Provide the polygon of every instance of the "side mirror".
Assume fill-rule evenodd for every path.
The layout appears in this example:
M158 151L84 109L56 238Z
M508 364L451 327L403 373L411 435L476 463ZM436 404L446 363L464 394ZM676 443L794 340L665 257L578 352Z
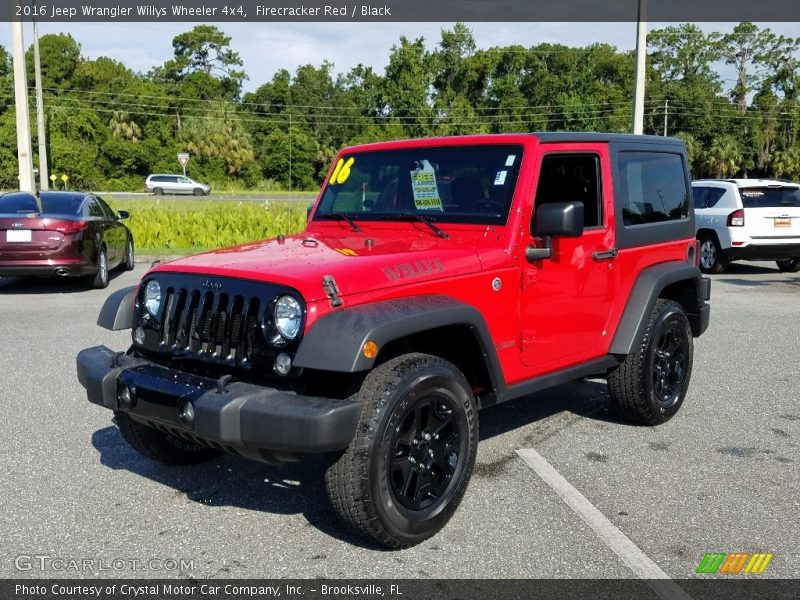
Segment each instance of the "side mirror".
M118 211L116 216L118 220L122 220L126 219L130 217L130 213L127 211Z
M542 205L537 209L534 226L535 235L543 238L543 247L539 248L531 245L526 249L526 259L530 262L552 257L552 237L556 236L567 237L579 237L583 234L584 224L584 207L582 202L565 202L563 203L547 203Z

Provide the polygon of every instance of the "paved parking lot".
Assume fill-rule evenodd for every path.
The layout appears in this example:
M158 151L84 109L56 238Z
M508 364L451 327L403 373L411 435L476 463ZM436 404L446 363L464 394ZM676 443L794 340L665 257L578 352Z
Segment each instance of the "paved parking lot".
M605 578L636 576L634 572L606 543L516 452L520 449L533 449L660 569L673 578L691 577L706 552L769 552L775 555L762 577L800 577L800 449L798 363L800 331L800 274L780 274L771 263L734 265L729 273L713 278L712 321L708 333L697 341L691 390L681 412L669 424L653 429L619 423L607 408L605 385L597 380L571 384L482 412L478 463L465 499L449 525L433 539L407 551L389 552L370 547L338 525L324 500L319 463L276 468L228 456L197 467L175 468L158 465L134 454L121 439L107 410L88 404L75 377L74 359L79 348L102 343L121 350L129 341L129 332L108 333L93 324L109 291L133 284L144 268L117 276L107 291L85 291L75 283L0 279L0 418L3 424L0 542L0 577L80 575L69 571L17 571L16 556L37 554L68 560L127 560L126 568L104 574L131 576L255 577L518 578L540 577ZM192 570L145 572L132 561L191 560Z

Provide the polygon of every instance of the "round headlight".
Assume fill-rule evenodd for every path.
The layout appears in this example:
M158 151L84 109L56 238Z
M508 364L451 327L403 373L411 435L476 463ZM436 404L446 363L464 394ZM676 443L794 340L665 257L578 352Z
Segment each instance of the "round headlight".
M160 307L161 301L161 292L160 285L156 280L151 280L146 285L144 293L144 304L146 309L152 316L156 316Z
M300 328L302 316L302 310L300 305L297 300L290 296L283 296L276 302L274 315L275 321L275 327L282 337L288 340L292 340L298 335Z

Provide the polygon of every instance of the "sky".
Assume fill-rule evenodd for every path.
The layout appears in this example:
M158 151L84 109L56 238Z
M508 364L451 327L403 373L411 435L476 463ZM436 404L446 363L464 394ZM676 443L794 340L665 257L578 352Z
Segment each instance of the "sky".
M232 38L231 45L241 56L250 79L244 83L244 91L251 91L272 79L273 74L284 67L293 73L298 65L307 64L319 65L326 60L334 64L334 72L346 72L359 63L373 66L380 74L384 70L392 46L404 35L410 38L423 37L431 49L439 42L441 29L451 29L454 23L226 23L217 25ZM194 23L42 23L39 34L68 32L80 43L83 55L90 59L105 56L118 60L135 71L145 72L173 57L172 37L192 28ZM636 23L467 23L476 38L478 48L516 44L527 46L545 42L581 46L597 42L613 44L623 51L635 48ZM760 23L779 34L797 36L800 30L797 23ZM734 23L700 23L702 30L728 32L734 27ZM11 34L10 23L0 23L0 44L9 49ZM32 29L29 23L24 32L26 46L32 42ZM723 67L722 80L732 79L732 72ZM650 24L651 30L667 24Z

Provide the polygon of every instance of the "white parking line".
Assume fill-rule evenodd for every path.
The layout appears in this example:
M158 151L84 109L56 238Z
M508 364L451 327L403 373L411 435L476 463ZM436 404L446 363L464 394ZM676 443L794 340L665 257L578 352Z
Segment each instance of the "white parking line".
M516 452L556 493L571 508L586 522L621 560L640 578L647 581L649 586L664 600L692 600L690 596L679 586L671 580L669 576L558 472L555 468L534 449L521 449Z

